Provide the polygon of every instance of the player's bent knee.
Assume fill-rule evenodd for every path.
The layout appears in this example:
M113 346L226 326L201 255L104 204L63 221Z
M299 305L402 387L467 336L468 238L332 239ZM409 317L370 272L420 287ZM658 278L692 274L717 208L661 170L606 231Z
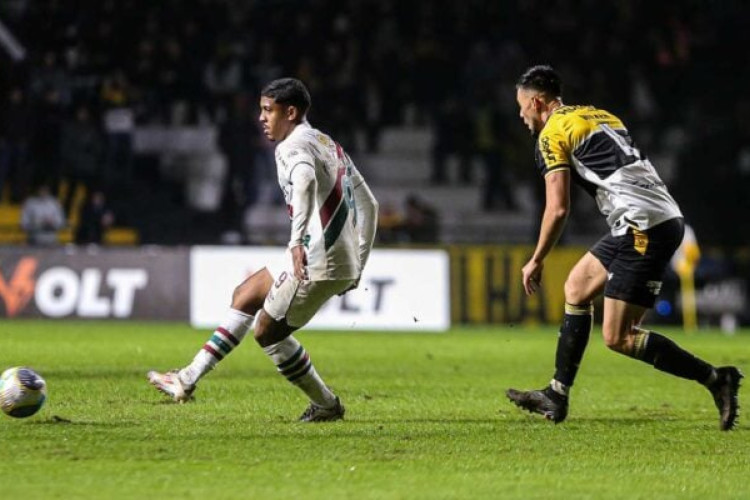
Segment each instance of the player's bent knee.
M587 297L584 289L574 280L568 278L565 283L564 288L565 301L569 304L574 305L581 305L590 302L589 298Z
M262 309L257 312L255 327L253 333L255 339L262 347L269 344L265 344L269 336L270 324L271 318Z
M262 348L279 342L283 340L293 333L297 329L287 325L285 321L276 321L267 313L261 308L258 313L254 333L254 337L256 341Z
M626 332L614 331L603 329L603 339L606 346L609 349L622 354L630 355L632 348L632 338Z
M621 339L617 336L610 335L604 334L603 336L604 342L606 347L613 351L620 352L622 343Z

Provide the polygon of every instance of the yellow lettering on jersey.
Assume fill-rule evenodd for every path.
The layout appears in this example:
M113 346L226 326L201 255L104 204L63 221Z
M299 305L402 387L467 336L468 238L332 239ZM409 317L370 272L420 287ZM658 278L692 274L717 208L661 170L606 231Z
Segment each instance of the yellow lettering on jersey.
M547 164L553 164L557 162L557 158L552 150L550 145L550 141L549 137L541 137L540 139L541 151Z

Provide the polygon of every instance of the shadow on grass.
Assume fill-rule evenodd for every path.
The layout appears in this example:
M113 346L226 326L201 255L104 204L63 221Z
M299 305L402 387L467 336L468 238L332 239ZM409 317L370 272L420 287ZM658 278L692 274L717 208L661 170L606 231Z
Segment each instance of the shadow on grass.
M589 432L593 429L619 428L639 428L660 425L667 425L676 430L685 431L714 431L721 434L731 434L739 432L746 432L750 430L740 424L729 432L723 432L718 429L718 425L716 421L699 417L689 418L654 414L653 415L616 416L596 417L578 417L568 418L564 423L554 424L545 420L540 416L526 415L520 420L516 419L505 422L512 426L527 428L532 427L547 427L563 430Z
M378 424L382 425L389 424L458 424L466 425L477 424L494 424L503 423L501 419L485 418L434 418L426 417L424 418L409 418L401 419L397 418L389 419L376 418L372 419L364 418L355 418L347 419L344 423L355 424Z
M37 425L41 426L52 425L67 425L92 427L113 428L132 427L136 427L140 425L139 423L130 421L120 421L116 422L100 421L92 421L80 420L76 421L63 417L54 414L52 417L42 420L35 420L27 424L30 425Z

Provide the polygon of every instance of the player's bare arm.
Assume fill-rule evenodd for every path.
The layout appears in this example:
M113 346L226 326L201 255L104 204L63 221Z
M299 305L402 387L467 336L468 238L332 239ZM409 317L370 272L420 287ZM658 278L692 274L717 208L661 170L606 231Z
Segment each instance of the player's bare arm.
M526 294L530 295L536 292L541 281L544 260L554 247L562 233L570 210L570 172L566 167L551 172L545 176L545 183L546 199L539 237L533 256L522 269L522 276L523 284Z

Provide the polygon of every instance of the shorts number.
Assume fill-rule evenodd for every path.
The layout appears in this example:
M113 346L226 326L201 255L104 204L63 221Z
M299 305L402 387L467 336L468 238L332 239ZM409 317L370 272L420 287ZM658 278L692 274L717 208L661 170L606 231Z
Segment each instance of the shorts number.
M287 279L288 275L286 271L283 271L279 276L274 286L278 289L284 282Z

